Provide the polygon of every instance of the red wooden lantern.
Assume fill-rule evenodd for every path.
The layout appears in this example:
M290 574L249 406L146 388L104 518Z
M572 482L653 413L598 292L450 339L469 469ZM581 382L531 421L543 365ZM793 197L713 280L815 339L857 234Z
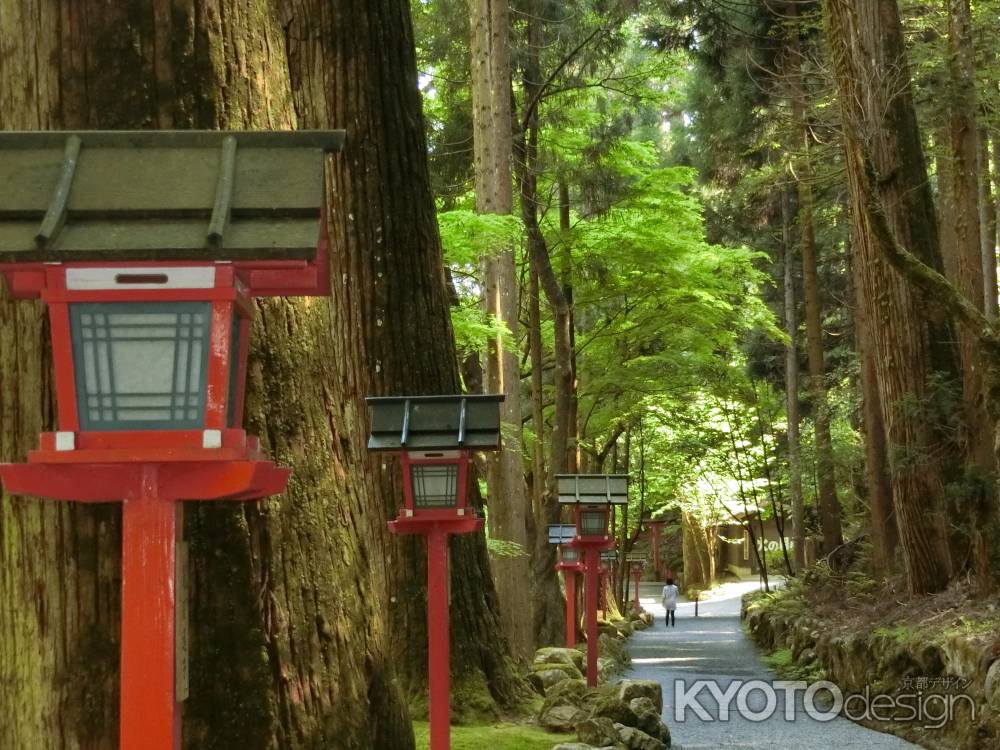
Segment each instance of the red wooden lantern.
M555 568L563 573L566 586L566 646L573 649L576 644L577 619L576 614L577 592L576 580L578 574L584 572L583 556L580 549L574 544L576 533L576 525L550 525L548 528L549 542L558 545L558 558Z
M659 520L648 517L642 519L642 524L645 530L650 531L652 538L653 568L658 581L663 579L662 567L660 553L660 547L663 528L666 522L663 520Z
M341 148L342 132L140 132L0 133L0 271L15 298L42 298L49 310L58 412L58 431L44 434L25 464L0 465L6 491L60 500L123 501L121 705L120 746L125 750L168 750L179 747L181 706L187 695L185 652L175 656L176 645L186 643L186 622L176 617L175 603L185 597L180 500L251 500L284 491L289 473L266 460L256 439L241 429L252 297L325 294L329 291L325 236L322 230L324 154Z
M608 523L612 505L626 505L628 501L628 475L556 475L559 503L573 506L576 530L574 545L583 551L586 574L586 600L585 605L587 648L587 674L588 686L595 687L597 683L597 642L598 638L597 615L601 585L601 551L611 549L614 543L609 533Z
M431 750L446 750L450 745L450 679L448 593L448 534L467 533L483 529L483 520L474 508L468 506L467 497L472 452L478 450L499 450L501 441L499 405L503 395L449 396L368 397L371 427L368 449L399 454L403 473L404 503L396 520L388 523L392 533L425 535L427 539L428 569L428 676Z
M646 557L644 553L638 552L634 552L626 554L626 561L633 579L634 587L633 607L637 614L640 610L640 604L639 593L641 577L646 565Z

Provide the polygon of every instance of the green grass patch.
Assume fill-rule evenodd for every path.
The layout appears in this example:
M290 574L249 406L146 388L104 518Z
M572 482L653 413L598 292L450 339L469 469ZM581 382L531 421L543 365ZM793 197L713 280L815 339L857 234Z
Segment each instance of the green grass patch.
M505 723L491 725L451 726L451 750L550 750L555 745L561 742L575 741L575 735L549 733L535 726ZM413 722L417 750L427 750L429 746L429 724L425 722Z
M917 636L917 632L913 627L905 625L896 625L876 628L872 632L872 636L877 637L881 637L894 640L900 643L907 643L916 640Z
M784 648L772 652L764 657L765 663L783 679L796 680L803 680L810 683L824 680L828 678L822 667L815 663L809 664L804 666L797 664L790 649Z
M784 648L775 651L765 657L766 661L771 668L778 671L788 668L795 664L791 649Z
M944 635L948 636L953 635L990 635L1000 630L1000 623L995 619L970 619L966 617L961 617L959 622L945 628Z

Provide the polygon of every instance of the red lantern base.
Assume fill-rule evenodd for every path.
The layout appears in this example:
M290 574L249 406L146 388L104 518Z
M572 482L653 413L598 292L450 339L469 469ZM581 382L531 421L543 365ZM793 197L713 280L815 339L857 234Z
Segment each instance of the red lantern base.
M245 500L279 493L285 490L289 472L261 458L257 451L245 451L241 460L218 460L218 450L183 451L183 461L163 450L159 462L153 460L96 462L97 451L32 451L27 464L0 465L0 474L8 492L54 499L93 502L123 501L122 550L122 594L120 747L124 750L179 750L181 736L181 703L177 692L187 690L178 681L176 656L177 630L176 612L178 568L177 546L179 527L178 502L190 500Z
M587 687L596 687L598 679L598 638L597 613L599 606L599 595L602 588L601 551L613 548L615 542L609 537L590 539L578 536L574 541L574 545L584 551L585 588L585 632L587 643Z
M482 529L485 521L470 511L460 516L454 511L436 510L432 518L402 515L388 525L391 531L398 534L421 534L427 536L427 563L428 673L430 750L450 750L450 660L448 535L455 533L471 533Z

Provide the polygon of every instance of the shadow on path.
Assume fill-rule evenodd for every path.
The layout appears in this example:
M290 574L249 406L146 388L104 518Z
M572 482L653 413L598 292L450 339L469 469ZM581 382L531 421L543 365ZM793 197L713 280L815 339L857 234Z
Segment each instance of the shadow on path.
M733 681L778 680L765 666L754 644L744 635L739 618L742 595L759 587L756 580L727 584L717 597L699 604L699 616L694 618L694 604L682 598L678 604L675 627L665 627L665 613L659 599L663 584L643 583L640 589L640 604L654 616L654 627L636 633L628 642L634 668L626 678L655 680L663 686L664 720L672 732L674 747L684 750L733 749L816 750L900 750L919 747L898 738L868 729L839 716L829 721L818 721L805 713L802 690L796 693L793 719L785 718L785 693L778 690L773 712L768 711L768 700L762 690L745 690L743 704L747 715L759 712L769 717L756 721L741 715L736 697L731 702L728 718L724 717L725 709L704 684L699 690L699 680L711 681L723 694L728 688L738 695L739 687L730 685ZM821 711L826 707L817 702Z

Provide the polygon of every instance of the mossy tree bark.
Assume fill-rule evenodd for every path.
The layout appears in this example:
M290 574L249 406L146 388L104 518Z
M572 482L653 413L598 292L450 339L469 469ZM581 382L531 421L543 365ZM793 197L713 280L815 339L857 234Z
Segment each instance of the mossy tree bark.
M409 6L405 0L305 0L286 3L286 31L295 108L302 127L342 127L348 131L345 153L333 163L330 235L334 296L338 303L332 331L342 347L326 381L334 395L342 384L350 393L375 395L457 393L460 387L443 263L427 164L427 152ZM367 600L355 605L386 613L393 660L413 700L423 699L427 672L425 545L420 538L390 536L386 524L395 516L402 499L399 466L395 459L379 458L361 468L346 462L336 473L362 471L369 477L366 515L357 521L351 534L372 538L380 556L350 560L373 569L375 580ZM484 709L518 700L523 689L504 636L484 536L470 533L451 541L451 604L452 666L457 685L453 693L458 710L464 697L480 699ZM352 420L334 441L362 454L367 423L360 398L345 408ZM376 742L370 747L395 747Z
M491 339L486 358L487 391L505 395L501 410L504 444L500 452L488 458L488 520L490 537L519 544L522 553L515 556L493 556L493 570L506 634L517 657L529 661L535 649L530 591L531 562L528 530L531 512L526 484L522 451L522 408L520 362L518 352L520 296L513 245L495 248L482 261L484 272L484 310L505 324L512 337L509 346L500 335ZM509 44L510 27L507 0L469 0L471 69L473 109L476 210L481 213L509 215L513 212L512 164L511 79Z
M806 541L800 444L799 363L794 257L791 236L792 213L791 208L791 188L784 188L781 196L784 258L783 266L784 298L784 329L788 338L785 355L785 367L789 492L792 508L795 565L798 572L805 568L805 549Z
M931 395L929 379L936 370L954 371L954 361L941 347L943 325L927 318L934 301L892 269L884 254L888 252L872 211L874 199L884 208L884 218L901 242L930 267L942 269L934 211L912 100L899 15L895 0L877 0L859 5L843 0L826 0L824 7L828 39L838 87L843 122L855 239L852 246L866 305L865 316L880 323L869 328L891 467L892 493L909 587L915 593L941 590L952 573L944 523L944 456L926 414ZM869 178L872 168L879 174L877 184Z
M951 256L944 259L947 276L958 291L982 311L986 312L979 204L979 131L976 123L977 99L975 88L971 11L968 0L947 0L948 18L948 74L949 87L948 130L949 142L945 158L949 161L947 194L951 202L951 221L942 226L942 247ZM963 531L952 542L956 559L972 559L981 585L985 586L990 576L987 556L979 553L985 546L982 531L996 504L996 462L992 438L995 428L986 406L984 396L985 365L982 345L976 332L959 326L958 339L962 371L962 398L964 409L964 441L967 465L972 468L971 488L952 510L955 516L968 521L957 525Z
M539 52L544 41L536 3L529 3L526 18L527 49L521 73L527 107L522 116L522 128L515 146L515 162L530 261L554 318L554 413L550 436L547 484L535 507L536 530L533 569L534 634L538 644L563 642L565 610L558 577L554 568L556 561L556 547L548 543L544 530L547 525L559 523L561 513L556 494L554 476L566 470L570 442L573 381L571 320L569 304L551 259L549 249L539 224L537 181L539 124L538 105L541 94Z
M837 492L830 422L830 410L825 379L824 347L822 321L823 305L820 288L818 253L815 228L810 126L807 117L807 95L804 79L801 46L799 36L802 32L798 19L798 3L788 4L787 12L791 20L789 29L788 70L792 124L799 153L795 161L793 172L798 198L798 222L802 269L802 292L805 309L807 355L815 437L816 473L818 488L818 505L823 537L823 554L830 554L843 543L840 501Z
M381 335L381 318L364 313L385 301L377 257L382 241L416 230L425 247L434 248L433 216L423 209L421 222L387 210L376 223L343 209L355 201L369 209L374 191L396 195L393 211L409 200L413 184L395 180L397 165L425 153L419 117L412 117L416 91L405 3L383 4L377 10L340 7L337 28L355 35L359 19L368 20L365 55L344 55L352 64L333 69L296 58L294 107L287 55L303 52L302 39L284 30L312 28L322 17L317 7L298 5L279 17L271 4L250 1L140 6L92 2L21 4L0 15L0 128L283 127L323 121L328 72L335 75L344 108L333 119L354 124L352 162L337 174L335 237L351 236L350 253L334 253L334 276L339 282L333 300L277 301L258 305L247 419L278 459L294 468L287 496L259 505L197 508L188 512L194 580L192 692L187 707L186 744L200 748L408 748L413 744L404 704L390 665L384 603L396 546L386 532L392 484L364 450L367 425L363 401L381 358L395 378L412 364L419 370L441 368L417 337L401 347L407 303L443 295L440 257L404 245L391 284L416 288L390 307L396 338ZM120 513L114 508L4 499L2 506L0 641L0 746L109 749L116 746L117 666ZM17 372L0 390L0 451L3 460L20 460L52 417L44 316L41 306L0 300L0 379ZM484 640L470 650L490 650L486 663L507 678L483 576L487 564L481 540L456 568L481 572L461 579L456 630ZM359 101L343 91L380 92L366 76L387 49L398 55L397 65L385 67L406 107L394 98ZM376 130L383 142L396 144L389 158L373 140L358 137L384 106L396 113L392 125ZM425 341L447 327L447 313L432 304L436 316L422 331Z

